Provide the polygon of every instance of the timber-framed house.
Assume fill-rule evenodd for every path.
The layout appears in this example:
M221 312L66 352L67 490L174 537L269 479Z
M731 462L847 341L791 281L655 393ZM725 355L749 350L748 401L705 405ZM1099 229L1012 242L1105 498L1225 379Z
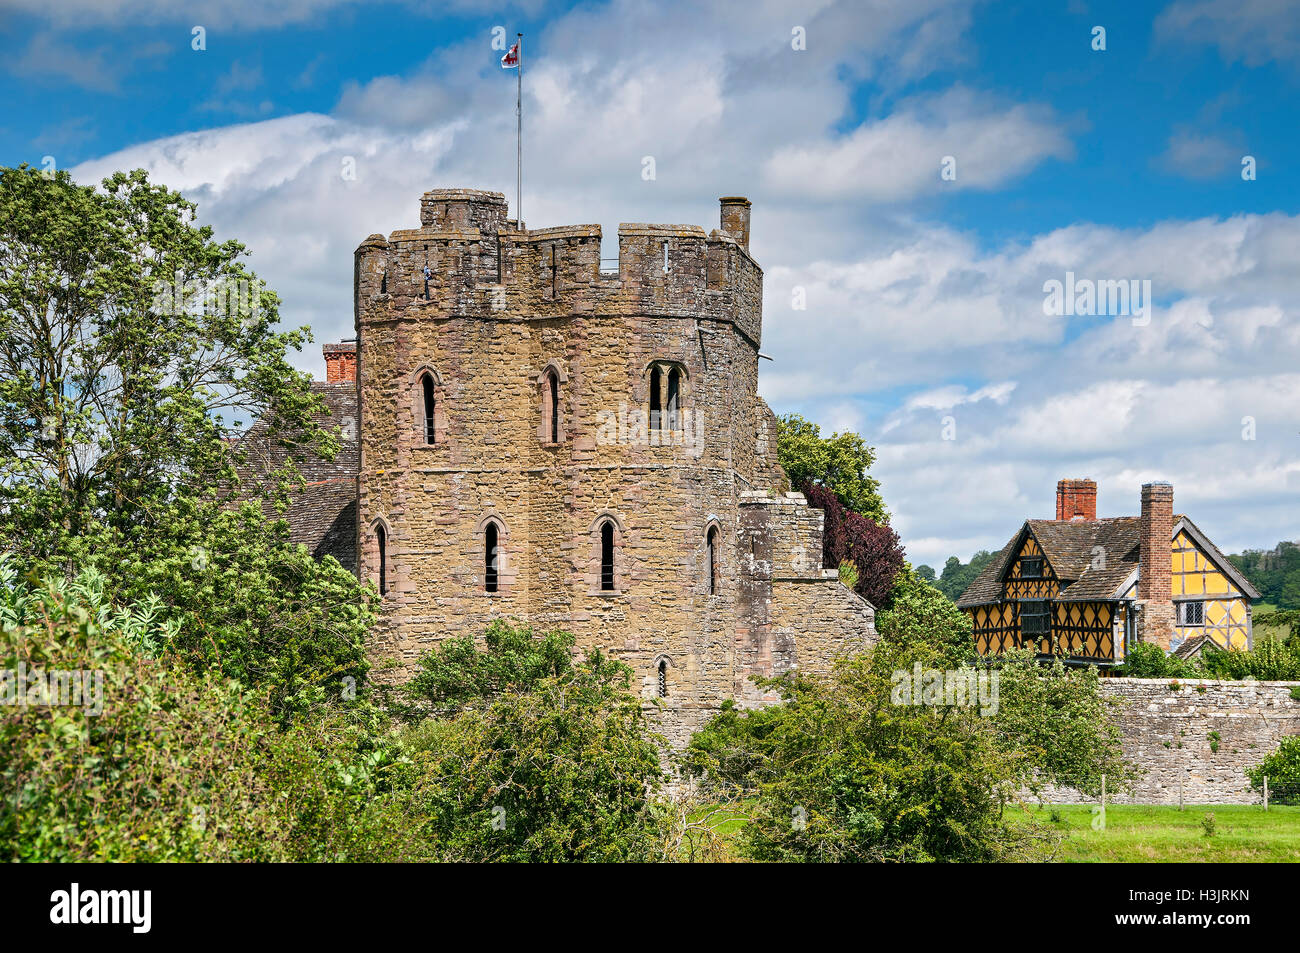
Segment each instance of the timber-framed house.
M1162 482L1143 486L1141 516L1096 518L1096 484L1089 480L1061 480L1057 489L1057 519L1027 520L961 595L957 605L972 617L977 651L984 656L1027 646L1043 657L1058 656L1070 662L1108 666L1122 663L1128 647L1138 641L1153 641L1168 651L1200 638L1221 648L1250 648L1253 641L1250 601L1259 597L1258 591L1187 516L1172 513L1173 487Z

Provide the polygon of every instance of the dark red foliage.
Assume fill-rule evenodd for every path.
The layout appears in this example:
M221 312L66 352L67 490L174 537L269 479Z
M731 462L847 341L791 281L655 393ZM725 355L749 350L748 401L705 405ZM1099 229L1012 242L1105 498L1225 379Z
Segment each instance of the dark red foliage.
M846 508L831 490L815 485L800 487L811 505L824 510L823 566L836 569L843 560L853 560L860 578L855 590L875 607L882 607L889 595L895 575L903 566L905 555L898 536L887 524L880 524Z

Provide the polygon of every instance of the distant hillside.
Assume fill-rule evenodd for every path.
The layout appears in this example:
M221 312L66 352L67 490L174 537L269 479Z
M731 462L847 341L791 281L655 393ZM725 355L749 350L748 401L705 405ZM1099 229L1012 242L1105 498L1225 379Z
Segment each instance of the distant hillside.
M993 558L994 554L985 550L981 550L973 555L969 563L962 563L957 556L951 556L945 563L942 573L936 577L934 569L927 565L919 565L915 571L923 578L935 585L949 600L955 602L965 589Z
M1300 609L1300 543L1282 540L1272 550L1247 550L1239 554L1232 554L1228 558L1260 590L1262 602L1274 605L1279 609Z

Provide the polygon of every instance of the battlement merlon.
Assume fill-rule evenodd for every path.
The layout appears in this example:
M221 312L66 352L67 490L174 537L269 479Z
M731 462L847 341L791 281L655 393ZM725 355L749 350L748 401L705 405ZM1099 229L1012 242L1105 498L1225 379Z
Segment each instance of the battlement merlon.
M442 189L426 192L421 201L421 228L395 230L387 237L373 233L357 248L355 287L358 325L367 319L390 320L409 307L417 309L419 318L481 317L508 320L561 317L574 314L619 314L714 319L732 323L757 346L760 342L762 270L748 253L749 201L739 197L721 199L721 228L708 233L696 225L620 223L618 260L601 258L602 229L595 223L522 230L507 216L508 206L502 193Z

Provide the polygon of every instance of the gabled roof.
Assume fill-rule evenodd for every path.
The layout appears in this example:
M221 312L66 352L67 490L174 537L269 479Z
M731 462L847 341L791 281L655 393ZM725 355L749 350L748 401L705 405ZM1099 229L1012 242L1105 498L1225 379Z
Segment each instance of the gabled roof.
M1200 656L1207 647L1219 647L1209 635L1201 635L1186 639L1172 654L1184 660Z
M1019 531L963 592L957 603L962 608L994 602L1001 598L1003 579L1008 566L1027 534L1032 534L1062 586L1056 597L1059 601L1089 601L1116 599L1135 573L1139 563L1141 521L1139 517L1115 517L1089 521L1027 520ZM1187 517L1175 514L1171 540L1184 529L1222 573L1228 576L1241 591L1251 598L1259 598L1259 593L1249 582Z

